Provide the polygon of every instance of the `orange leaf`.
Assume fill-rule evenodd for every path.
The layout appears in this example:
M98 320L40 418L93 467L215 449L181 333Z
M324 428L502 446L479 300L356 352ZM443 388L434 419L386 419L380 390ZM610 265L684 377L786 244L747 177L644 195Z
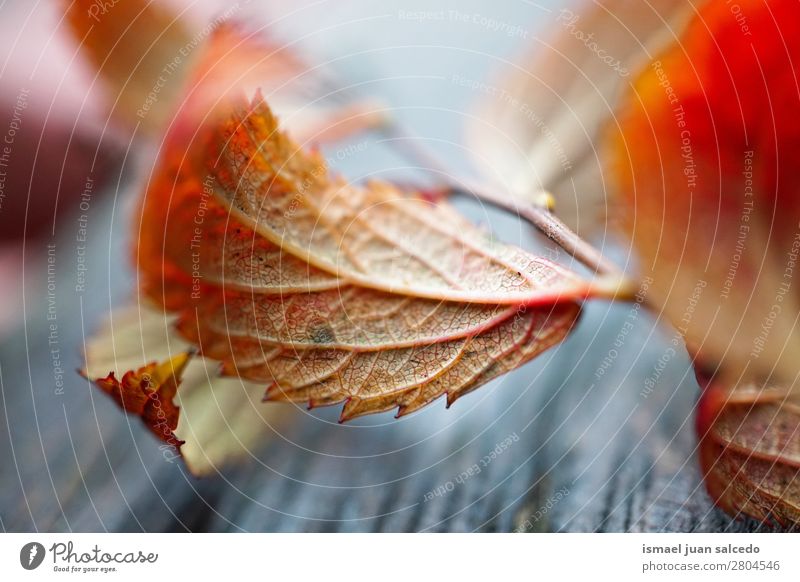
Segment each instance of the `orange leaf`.
M161 91L152 118L173 114L138 215L134 251L141 292L166 312L161 323L176 321L175 331L218 364L219 375L263 383L266 399L302 401L312 406L345 402L341 420L397 407L405 415L446 394L448 404L484 383L520 366L567 336L580 312L577 301L593 292L588 283L566 269L514 247L500 244L464 219L448 204L378 181L357 187L330 173L318 153L304 151L284 133L260 95L250 104L238 97L255 77L270 82L300 67L288 54L265 46L238 27L222 23L170 76L170 91ZM121 382L112 374L96 382L130 412L140 415L157 436L177 440L178 409L171 403L178 383L162 376L162 367L152 365L124 374ZM229 408L219 409L229 430L223 439L208 434L221 428L200 418L182 419L178 434L190 438L191 464L203 472L264 433L264 423L253 419L249 387ZM147 101L148 76L156 72L149 57L139 62L134 56L148 49L133 45L134 60L144 76L129 87L116 72L132 65L111 34L86 24L74 10L70 15L91 56L124 106ZM147 21L153 26L143 38L158 37L157 58L181 51L182 34L159 36L173 17L132 0L126 11L109 10L110 29L124 35ZM218 404L207 400L224 382L204 363L181 394L195 411ZM335 124L334 136L380 122L380 117L355 109L360 122ZM132 325L124 343L134 343L142 330ZM153 418L155 398L167 420ZM86 355L93 370L98 363L94 349ZM213 454L201 449L207 442Z
M173 462L178 455L194 475L206 475L219 470L220 466L234 459L252 455L255 448L260 447L278 430L294 420L294 411L283 407L260 406L264 386L218 375L219 363L194 354L180 373L179 392L175 399L180 405L178 425L172 430L178 441L187 441L178 450L168 444L159 445L159 449L167 462ZM192 346L177 336L172 324L174 318L166 316L163 311L141 302L135 305L120 307L93 333L86 346L86 368L83 375L92 378L104 378L110 369L119 373L115 377L123 377L126 371L139 369L142 361L170 362L177 354L194 352Z
M209 170L214 198L236 220L287 252L317 268L359 285L407 295L481 303L528 304L551 303L563 293L572 296L586 291L584 282L550 263L512 247L496 243L465 220L445 203L433 204L418 196L410 195L385 182L374 181L359 188L329 175L322 159L317 154L304 152L278 129L277 121L259 95L252 104L238 103L213 139Z
M95 384L103 391L110 395L119 406L128 413L141 417L145 424L158 438L179 450L184 442L176 437L174 432L178 424L179 408L173 401L180 383L183 372L191 357L191 353L183 353L161 363L152 363L136 370L127 371L119 381L112 370L105 378L94 379Z
M313 406L346 402L341 419L396 408L405 415L446 394L449 403L495 377L521 365L565 337L580 313L576 300L588 293L587 282L551 262L495 241L460 216L445 202L436 203L378 181L359 188L329 174L321 156L303 151L283 133L260 96L251 104L236 101L187 151L168 149L144 201L137 252L142 285L148 296L179 315L178 330L208 357L222 361L222 373L265 383L267 399L301 401Z

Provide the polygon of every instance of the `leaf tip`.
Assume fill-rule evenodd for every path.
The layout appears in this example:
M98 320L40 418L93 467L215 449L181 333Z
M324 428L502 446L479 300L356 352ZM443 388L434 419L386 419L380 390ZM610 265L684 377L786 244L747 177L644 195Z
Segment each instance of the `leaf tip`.
M126 412L140 417L151 432L161 440L175 447L178 452L185 441L178 438L174 432L177 427L180 408L173 402L183 374L193 355L190 350L181 353L161 363L153 362L135 370L127 370L119 380L112 369L105 377L90 378L95 385L108 395ZM81 372L88 378L86 371Z

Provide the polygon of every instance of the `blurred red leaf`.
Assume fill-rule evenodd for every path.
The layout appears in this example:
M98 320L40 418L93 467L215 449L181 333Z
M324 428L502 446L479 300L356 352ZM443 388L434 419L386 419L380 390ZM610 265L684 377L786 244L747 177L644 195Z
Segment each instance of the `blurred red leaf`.
M794 283L800 240L800 115L800 84L800 6L795 0L744 0L735 6L718 0L705 3L679 41L654 60L634 82L612 132L612 145L625 225L645 275L651 278L651 302L661 306L683 335L703 374L712 378L702 397L698 420L701 436L701 455L707 487L719 505L735 515L744 513L763 520L773 517L782 522L797 522L800 493L796 479L798 452L796 385L800 346L800 299Z

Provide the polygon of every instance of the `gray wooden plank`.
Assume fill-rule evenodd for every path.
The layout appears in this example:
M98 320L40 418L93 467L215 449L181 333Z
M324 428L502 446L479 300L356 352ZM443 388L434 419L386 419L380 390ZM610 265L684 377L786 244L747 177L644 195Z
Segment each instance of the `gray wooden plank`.
M178 465L164 462L152 437L76 374L66 374L64 396L55 395L46 339L49 328L41 310L32 311L25 334L6 340L0 348L3 382L3 429L0 433L0 459L4 465L0 510L3 526L10 531L198 531L509 531L519 528L536 531L758 531L759 524L733 521L712 506L701 484L695 459L692 414L698 390L685 353L669 362L655 390L645 398L641 388L672 338L646 315L639 317L612 365L598 378L597 370L630 313L629 305L590 304L575 333L563 344L528 365L463 399L447 411L440 402L406 419L394 420L389 413L339 426L335 409L295 412L284 438L265 443L258 460L225 469L219 476L195 480ZM59 335L66 369L77 368L83 331L101 317L108 298L92 297L93 311L81 326L78 298L65 292L58 297ZM129 292L129 272L118 266L124 242L107 248L97 244L92 259L94 280L101 291L108 287L107 265L115 265L111 301ZM511 434L518 439L477 473L458 479ZM98 207L97 215L111 231L110 201ZM64 263L60 288L68 288L71 265ZM445 487L446 494L426 500L426 493ZM41 288L30 299L41 304ZM493 216L502 230L505 218Z

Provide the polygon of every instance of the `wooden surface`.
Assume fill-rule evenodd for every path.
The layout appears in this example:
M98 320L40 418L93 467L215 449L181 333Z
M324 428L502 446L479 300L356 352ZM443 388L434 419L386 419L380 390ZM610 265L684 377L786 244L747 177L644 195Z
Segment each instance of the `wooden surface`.
M42 281L27 296L27 327L5 341L0 349L2 380L0 520L5 531L100 531L509 531L520 527L532 531L735 531L757 529L759 524L733 521L713 508L700 480L694 451L693 408L698 390L684 353L668 362L653 392L643 397L644 380L653 373L671 338L645 314L638 316L612 364L595 377L625 321L632 321L630 305L589 305L576 333L565 343L525 367L480 390L446 410L441 402L400 421L386 414L338 426L336 409L301 411L284 404L287 416L286 430L256 451L257 457L211 478L194 479L179 465L163 461L154 439L76 374L84 330L91 329L110 299L129 293L125 268L108 281L108 262L123 256L122 235L107 249L109 228L94 230L91 281L99 293L75 295L70 232L58 240L57 337L65 371L65 393L56 395ZM110 198L96 208L97 223L110 211ZM512 443L488 461L484 459L501 442Z
M139 188L133 178L138 161L127 159L118 188L115 179L91 205L87 292L76 293L75 198L62 209L55 238L27 244L23 292L26 323L0 344L2 391L0 422L0 527L7 531L507 531L736 531L760 529L758 523L735 521L713 507L702 485L696 460L693 409L699 391L684 352L669 360L651 394L642 391L667 349L673 332L643 313L633 318L630 305L590 304L572 338L543 357L445 409L442 401L401 421L387 414L338 425L338 410L303 411L283 404L287 417L286 428L254 452L254 458L210 478L194 479L179 465L164 461L152 437L76 374L84 337L110 308L131 298L133 287L127 260L127 214ZM418 47L355 56L335 65L396 106L398 115L426 136L458 142L459 111L476 95L457 89L447 76L458 73L485 74L493 60L475 56L476 31L452 24L452 38L421 29ZM403 163L371 150L342 169L357 177ZM372 26L361 36L344 27L336 32L337 43L355 54L387 31ZM506 239L531 245L530 232L511 218L491 214L491 226ZM46 245L56 244L55 320L47 320ZM635 322L604 374L597 373L626 320ZM52 351L58 347L65 381L63 395L56 392ZM512 48L514 39L486 38L498 56ZM508 439L512 443L492 458L492 450ZM47 344L55 322L57 344ZM325 45L330 39L314 37L311 44ZM473 206L473 217L485 220ZM346 9L341 19L354 17Z

